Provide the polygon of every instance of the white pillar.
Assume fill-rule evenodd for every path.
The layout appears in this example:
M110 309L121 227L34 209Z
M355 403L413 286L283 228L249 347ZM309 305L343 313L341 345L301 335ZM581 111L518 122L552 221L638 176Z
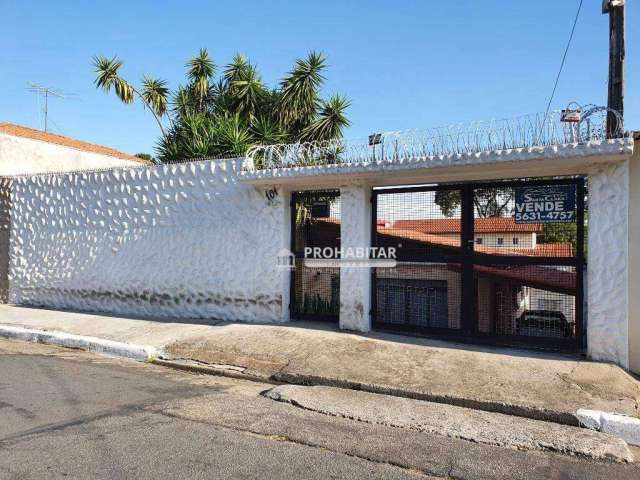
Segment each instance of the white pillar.
M281 240L281 253L290 252L291 242L291 217L292 213L291 200L291 191L280 187L279 194L281 198L281 202L280 206L283 225ZM291 275L291 271L284 268L281 268L281 283L282 305L281 318L282 322L288 322L291 320L290 315L290 303L292 300L290 297Z
M343 329L365 332L371 330L370 311L370 291L371 287L370 268L354 267L341 267L340 274L340 304L339 327ZM371 247L371 188L364 184L356 184L340 188L341 200L341 246L343 250L350 248Z
M640 375L640 135L636 134L634 153L629 162L629 237L628 241L629 251L629 277L628 281L629 309L628 323L629 333L629 369Z
M588 279L587 348L589 357L598 360L614 362L626 368L629 366L628 345L628 291L629 265L628 261L629 161L619 163L596 166L589 173L588 192L588 250L587 269Z

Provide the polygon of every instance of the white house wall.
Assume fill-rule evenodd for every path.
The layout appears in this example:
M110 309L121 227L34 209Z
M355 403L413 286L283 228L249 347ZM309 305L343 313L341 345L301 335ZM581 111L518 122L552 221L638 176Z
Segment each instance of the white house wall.
M237 161L219 163L205 161L180 165L15 178L12 193L12 235L10 301L14 303L130 315L274 322L282 320L282 272L276 266L276 257L283 244L285 216L281 197L268 203L263 191L236 181Z
M629 162L625 161L620 163L604 165L593 168L589 175L588 186L588 289L587 343L589 356L596 360L612 361L625 367L629 366L628 355L628 232Z
M8 176L39 173L83 170L100 169L114 167L141 166L140 162L73 148L53 143L0 133L0 176Z

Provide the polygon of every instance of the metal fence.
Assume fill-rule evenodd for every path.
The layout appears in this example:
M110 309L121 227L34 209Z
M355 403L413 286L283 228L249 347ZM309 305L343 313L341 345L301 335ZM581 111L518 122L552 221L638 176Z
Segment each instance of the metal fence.
M298 320L313 320L337 322L339 313L340 271L339 267L313 267L306 264L307 260L322 258L316 250L326 249L335 250L340 248L340 190L320 190L316 191L292 192L291 251L296 260L291 275L291 318Z
M374 189L372 203L372 243L375 247L394 248L397 265L393 268L375 268L372 272L372 319L374 328L451 336L485 342L568 350L580 349L584 339L583 304L585 201L584 178L510 180L498 182L437 185ZM529 219L526 198L536 195L553 196L563 205L556 211Z
M582 143L605 140L607 136L606 119L609 110L605 107L591 106L583 110L580 121L571 123L561 121L561 111L531 114L508 119L488 120L428 129L391 132L374 134L365 139L349 141L342 139L301 143L254 146L248 150L245 168L249 170L302 166L359 163L463 154L540 146ZM615 136L622 138L625 134L620 117L620 129Z

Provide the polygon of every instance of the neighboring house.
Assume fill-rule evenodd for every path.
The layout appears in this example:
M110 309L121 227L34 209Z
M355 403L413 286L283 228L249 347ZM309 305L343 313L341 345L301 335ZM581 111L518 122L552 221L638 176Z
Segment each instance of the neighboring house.
M476 245L483 245L487 247L518 249L536 249L537 234L542 233L543 224L516 224L512 216L508 218L476 218L474 222L475 240ZM461 224L460 219L452 218L440 219L400 220L393 222L393 228L423 232L455 240L460 238Z
M108 147L98 145L10 123L0 123L0 176L12 176L26 174L88 170L116 167L150 165L150 162Z
M10 202L10 177L43 173L66 172L121 167L135 167L151 165L150 162L108 147L98 145L10 123L0 123L0 303L6 302L8 298L9 278L8 280L9 262Z
M571 267L522 265L518 266L477 265L474 270L476 280L478 328L481 333L506 335L549 336L562 337L571 333L575 322L574 298L576 294L576 275ZM451 329L459 329L461 288L460 268L450 263L422 263L404 262L402 255L396 268L377 270L376 294L378 317L384 323L393 325L405 321L425 327ZM478 253L519 256L572 257L573 251L571 243L539 243L537 237L543 230L543 224L518 224L511 218L475 218L475 241L474 250ZM460 249L460 219L435 219L398 220L394 222L377 221L378 244L391 247L399 246L413 256L421 252L442 255L451 254ZM336 273L325 269L307 270L305 275L299 277L296 291L299 296L314 299L317 305L334 305L338 303L338 289L334 286ZM299 238L298 242L321 247L338 244L340 235L340 220L335 218L316 219L315 226L306 231L306 239ZM527 324L523 316L527 311L531 316L545 313L549 317ZM564 322L557 320L563 316Z
M559 322L544 319L535 327L523 327L524 319L519 321L525 312L544 311L551 316L564 317L570 330L575 322L574 298L576 289L576 273L565 267L525 266L485 266L477 265L474 269L476 280L478 327L480 332L488 333L555 336L564 336L569 331L559 327ZM459 328L460 279L456 269L449 265L422 266L416 275L415 267L399 265L393 279L378 282L378 290L384 297L378 306L390 310L389 318L398 306L384 304L402 297L406 308L416 310L416 317L431 318L428 327ZM571 243L539 243L537 236L543 232L543 224L517 224L513 217L500 218L475 218L474 223L475 242L474 251L494 255L561 257L572 257L573 251ZM397 220L389 227L378 228L379 234L388 238L389 245L399 241L419 243L414 248L428 248L449 251L460 248L461 223L459 219L441 219ZM431 315L424 315L425 306L432 311ZM419 306L406 305L407 301L415 301ZM405 280L404 286L398 283L399 278ZM414 277L430 278L419 281Z

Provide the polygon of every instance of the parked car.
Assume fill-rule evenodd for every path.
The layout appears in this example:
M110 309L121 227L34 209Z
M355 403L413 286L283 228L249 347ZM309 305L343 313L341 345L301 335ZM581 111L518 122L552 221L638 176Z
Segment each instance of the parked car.
M530 310L524 312L516 321L516 335L547 337L569 337L573 336L575 326L574 322L568 322L564 314L560 311L546 310Z

